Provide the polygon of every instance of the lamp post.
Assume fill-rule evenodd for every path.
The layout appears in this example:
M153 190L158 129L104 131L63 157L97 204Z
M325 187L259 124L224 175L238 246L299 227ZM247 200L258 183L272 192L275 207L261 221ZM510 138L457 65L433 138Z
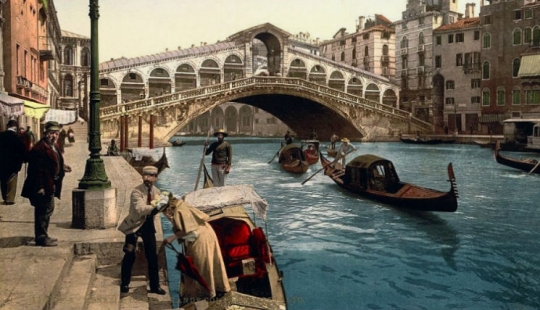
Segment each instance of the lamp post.
M99 60L98 29L99 9L98 0L89 0L91 27L91 51L90 84L90 112L88 124L89 126L89 144L90 158L87 159L84 176L79 183L79 189L106 189L111 187L111 184L107 177L103 161L100 157L101 150L99 109L100 105L99 78Z

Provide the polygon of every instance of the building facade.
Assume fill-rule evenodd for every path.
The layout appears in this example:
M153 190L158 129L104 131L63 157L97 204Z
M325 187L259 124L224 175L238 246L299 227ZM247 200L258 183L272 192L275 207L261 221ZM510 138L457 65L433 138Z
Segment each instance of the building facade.
M396 40L396 76L400 81L401 86L400 99L400 108L411 112L415 116L426 121L433 122L432 80L435 68L433 66L434 59L433 54L433 31L441 26L453 23L463 16L457 12L457 0L407 0L406 10L402 12L402 19L395 22Z
M354 67L380 75L391 78L395 78L395 32L394 27L388 19L382 15L376 14L374 18L367 19L363 16L359 17L355 33L348 34L345 28L341 28L334 36L331 40L326 40L320 44L319 48L321 56L332 60L350 65Z
M540 59L540 1L534 0L514 0L508 1L490 0L481 2L481 9L480 13L482 32L481 61L481 103L482 117L480 121L484 127L494 133L502 133L502 120L510 118L540 118L540 85L539 81L540 73L539 67Z
M480 93L481 76L480 71L480 57L481 43L480 36L481 30L479 17L474 17L474 4L467 4L465 18L460 19L454 23L444 25L434 30L433 52L434 60L432 102L433 100L433 122L435 131L440 133L471 132L479 132L479 118L481 114Z
M77 110L80 117L88 121L89 110L90 75L91 55L90 51L91 45L90 38L70 32L62 30L61 43L61 49L60 82L61 92L58 102L59 108L66 110Z

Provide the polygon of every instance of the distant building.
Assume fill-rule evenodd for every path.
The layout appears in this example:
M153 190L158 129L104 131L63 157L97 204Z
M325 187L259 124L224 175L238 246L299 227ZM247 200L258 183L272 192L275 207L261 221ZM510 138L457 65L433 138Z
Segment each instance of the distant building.
M347 33L345 28L341 28L332 39L320 43L319 48L321 56L330 59L334 61L341 62L366 71L392 78L395 76L395 31L391 21L382 15L376 14L374 18L366 19L363 15L358 18L358 24L354 33Z
M402 19L394 23L396 34L396 77L401 81L400 108L412 112L413 115L431 123L433 116L432 81L433 75L436 70L433 65L435 60L433 56L433 31L441 26L455 22L463 16L457 12L457 0L407 0L406 10L402 12Z
M89 113L89 100L88 95L90 91L90 76L91 54L90 50L91 46L90 38L70 32L62 30L61 43L61 48L62 56L60 68L61 78L61 95L59 99L59 108L66 110L77 110L80 117L88 121Z
M434 60L432 101L433 105L433 122L436 132L443 133L446 127L451 132L460 132L472 130L477 133L479 129L479 118L481 114L480 93L481 78L480 71L480 56L481 44L480 35L481 31L480 18L474 16L474 3L467 4L465 17L453 23L444 25L434 30L433 52Z

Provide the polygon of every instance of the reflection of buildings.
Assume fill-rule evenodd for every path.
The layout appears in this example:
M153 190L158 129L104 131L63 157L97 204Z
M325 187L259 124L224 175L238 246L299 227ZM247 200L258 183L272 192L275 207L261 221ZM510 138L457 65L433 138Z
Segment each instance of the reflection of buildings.
M210 130L216 130L222 128L231 134L239 135L272 136L283 136L288 129L286 125L272 115L263 110L244 104L230 102L223 104L204 114L198 117L183 128L180 132L188 134L205 134Z
M61 42L62 56L60 68L61 76L61 95L59 99L59 108L67 110L78 110L81 118L88 120L88 96L90 88L90 82L89 78L90 72L90 38L66 31L62 31L62 38Z

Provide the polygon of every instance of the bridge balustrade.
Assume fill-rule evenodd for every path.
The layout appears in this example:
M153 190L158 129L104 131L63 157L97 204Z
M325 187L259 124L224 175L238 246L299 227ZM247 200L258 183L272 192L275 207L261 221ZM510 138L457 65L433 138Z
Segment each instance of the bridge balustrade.
M300 87L305 91L315 96L325 95L335 99L340 99L340 103L353 107L358 107L372 111L376 111L385 115L402 119L423 128L431 128L431 124L411 116L409 112L398 109L392 106L387 105L335 89L298 78L264 77L251 77L194 89L185 90L171 94L167 94L146 99L128 102L114 106L108 106L100 109L100 114L101 120L113 119L119 117L124 113L148 111L161 107L173 106L179 104L187 104L187 100L202 99L212 95L224 94L230 91L239 91L251 87L255 88L275 85Z

